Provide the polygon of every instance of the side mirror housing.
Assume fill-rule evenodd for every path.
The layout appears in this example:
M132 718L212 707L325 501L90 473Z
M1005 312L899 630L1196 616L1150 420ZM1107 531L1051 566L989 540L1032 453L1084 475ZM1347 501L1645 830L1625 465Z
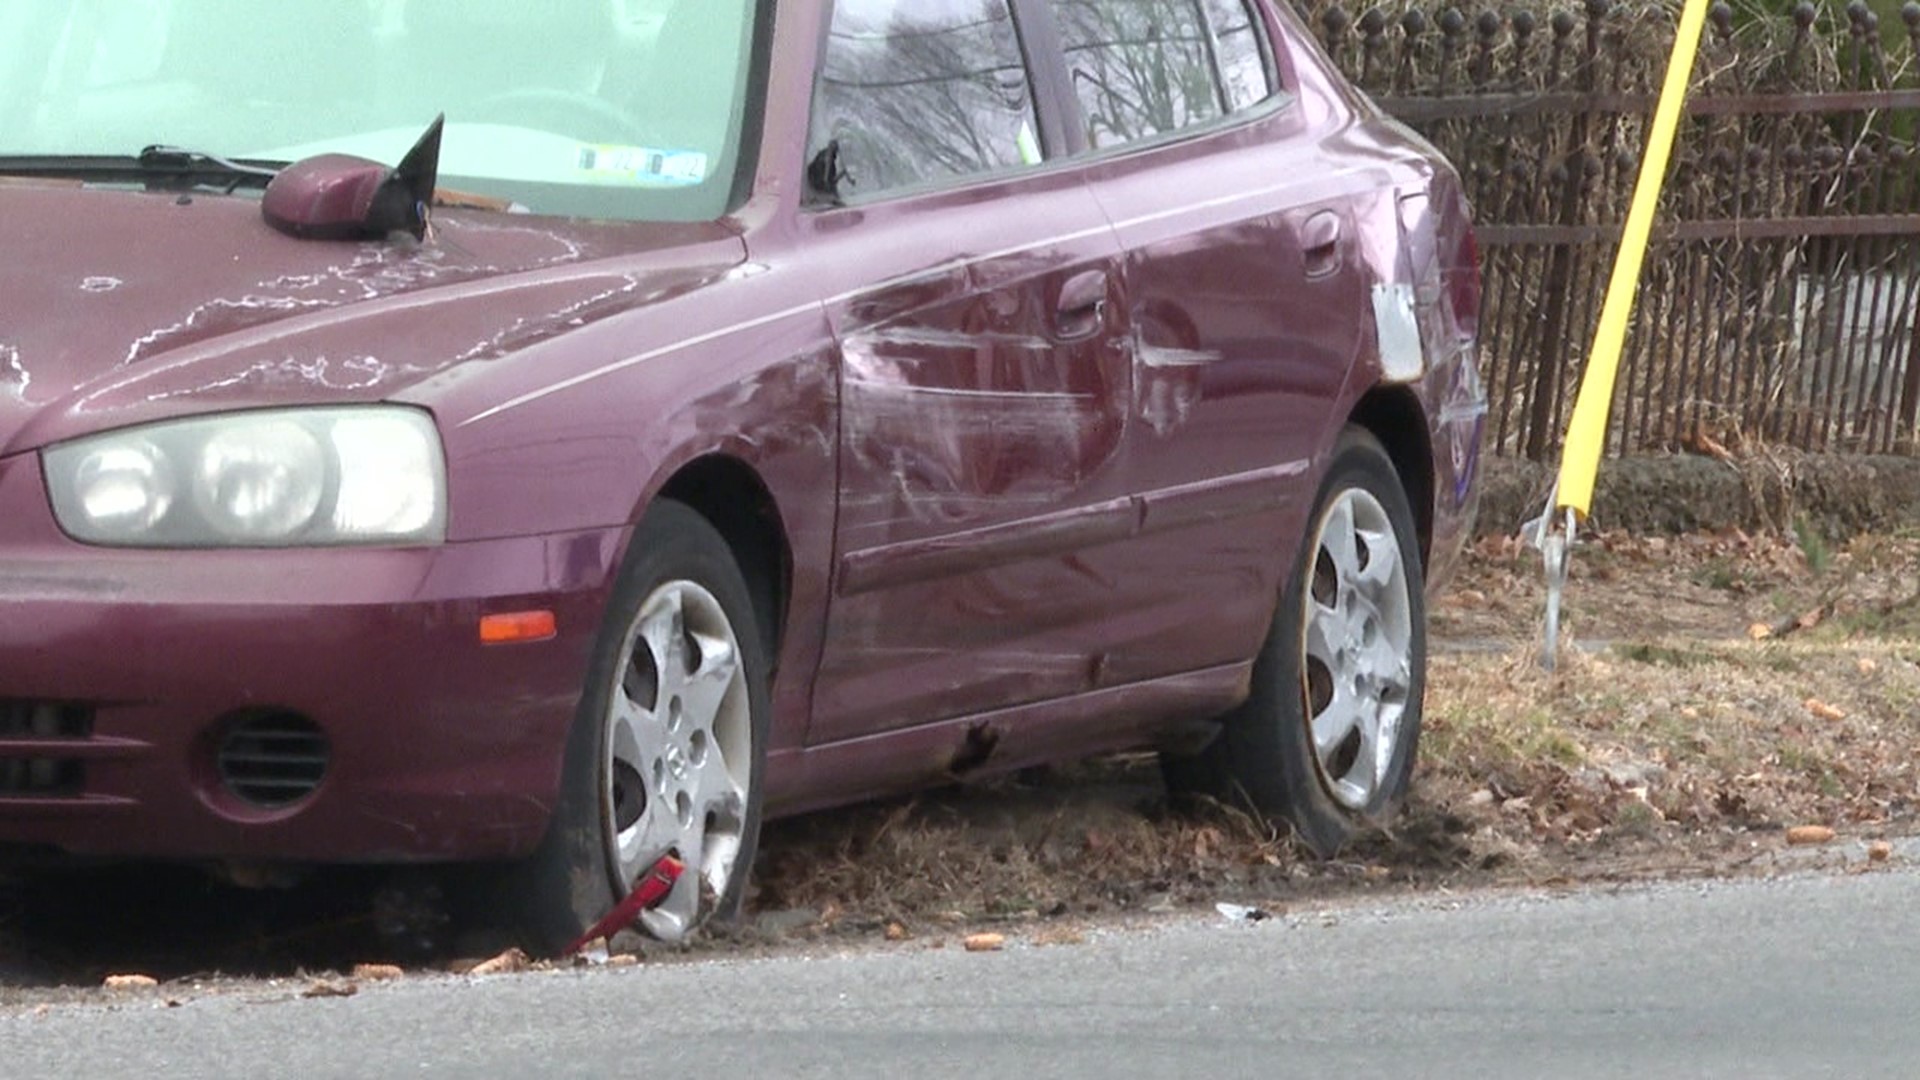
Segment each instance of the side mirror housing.
M383 239L395 232L406 232L418 240L426 238L437 175L438 158L445 116L437 119L397 166L390 169L376 161L346 154L321 154L283 168L266 187L261 207L264 219L274 228L296 238L322 240Z

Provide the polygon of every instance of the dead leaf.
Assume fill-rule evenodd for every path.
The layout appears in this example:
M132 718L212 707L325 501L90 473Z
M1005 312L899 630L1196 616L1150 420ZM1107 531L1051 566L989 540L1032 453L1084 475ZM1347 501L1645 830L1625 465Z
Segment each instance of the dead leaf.
M484 976L513 973L526 970L530 963L529 955L515 946L473 967L468 974Z
M1809 713L1819 719L1830 722L1837 722L1845 719L1847 715L1845 711L1816 698L1807 698L1805 706Z
M1682 445L1692 452L1712 457L1724 463L1732 464L1735 459L1731 451L1711 434L1702 427L1696 427L1687 438L1683 438Z
M353 978L362 981L384 981L403 978L404 970L396 965L373 963L356 964L350 973Z
M113 990L124 990L150 988L158 985L157 979L143 974L121 974L107 976L103 984L105 988Z
M1196 831L1193 844L1193 856L1198 861L1205 861L1211 858L1214 852L1224 841L1224 837L1218 830L1211 827L1204 827Z
M632 953L620 953L609 956L605 966L612 968L621 968L635 966L641 963L642 957Z
M1868 844L1867 855L1870 862L1886 862L1892 857L1893 849L1891 843L1883 840L1878 840Z
M358 993L358 985L352 981L319 979L312 982L302 993L302 998L338 998L351 997Z
M997 951L1003 948L1006 939L1004 935L997 933L986 932L969 935L963 941L963 946L967 952L978 952Z
M1820 825L1804 825L1791 828L1786 831L1786 839L1788 844L1797 846L1823 844L1832 840L1836 834L1832 828Z
M889 922L885 928L885 937L887 941L898 942L909 940L912 935L901 922Z
M1877 663L1872 657L1862 657L1856 658L1856 667L1861 675L1873 675L1877 669Z
M1070 928L1054 928L1042 932L1034 937L1034 943L1042 947L1081 945L1087 940L1081 931Z
M1763 622L1754 622L1747 628L1747 635L1751 640L1758 641L1764 640L1774 635L1770 626Z

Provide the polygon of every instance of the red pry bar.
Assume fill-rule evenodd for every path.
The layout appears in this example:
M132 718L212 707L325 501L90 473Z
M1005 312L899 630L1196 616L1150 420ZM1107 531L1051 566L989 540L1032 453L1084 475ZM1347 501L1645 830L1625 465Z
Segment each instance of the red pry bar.
M594 939L610 937L636 920L642 912L656 906L665 899L685 869L684 864L672 855L664 855L637 879L631 892L604 917L564 950L563 955L573 955Z

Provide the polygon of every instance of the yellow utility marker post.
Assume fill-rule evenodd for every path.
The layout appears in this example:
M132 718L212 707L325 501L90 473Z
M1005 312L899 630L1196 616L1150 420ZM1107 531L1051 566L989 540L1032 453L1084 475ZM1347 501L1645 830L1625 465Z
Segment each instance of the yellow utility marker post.
M1566 578L1568 553L1576 534L1577 523L1588 516L1596 472L1604 445L1617 371L1657 204L1663 186L1710 0L1684 0L1675 40L1591 350L1566 435L1558 479L1540 518L1530 524L1534 543L1541 550L1547 578L1547 609L1542 664L1552 671L1559 646L1559 607Z

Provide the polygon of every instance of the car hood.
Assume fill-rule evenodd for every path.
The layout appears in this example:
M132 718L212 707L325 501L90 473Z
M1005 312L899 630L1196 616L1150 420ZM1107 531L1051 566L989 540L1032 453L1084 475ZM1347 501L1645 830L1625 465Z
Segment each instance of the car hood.
M499 359L582 325L716 280L745 258L738 232L725 224L596 223L469 210L441 210L427 242L321 242L292 239L264 224L255 198L84 187L74 183L0 180L0 457L95 430L166 417L237 408L382 400L408 390L456 365Z

